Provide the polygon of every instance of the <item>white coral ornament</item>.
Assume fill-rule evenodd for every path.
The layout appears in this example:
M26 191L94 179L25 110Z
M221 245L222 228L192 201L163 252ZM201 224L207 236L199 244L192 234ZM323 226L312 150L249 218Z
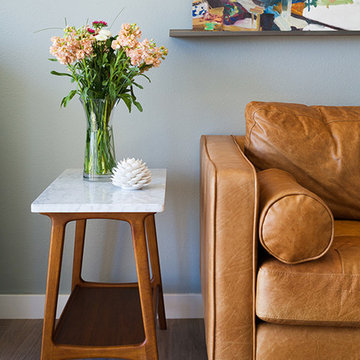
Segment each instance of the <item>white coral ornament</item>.
M118 162L117 166L112 169L113 174L111 178L113 185L118 186L126 190L133 190L140 189L147 185L151 182L151 173L146 164L146 163L139 159L130 159L128 158Z

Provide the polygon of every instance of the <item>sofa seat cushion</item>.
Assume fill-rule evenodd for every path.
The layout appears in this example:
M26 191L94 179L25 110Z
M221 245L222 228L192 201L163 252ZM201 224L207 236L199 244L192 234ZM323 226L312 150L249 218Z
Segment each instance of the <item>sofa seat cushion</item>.
M360 360L360 328L343 327L299 326L291 326L266 323L262 323L257 326L256 337L256 360Z
M335 221L335 231L333 244L328 252L321 258L310 262L293 265L285 264L273 258L268 258L262 263L258 272L256 296L256 313L258 317L267 322L295 325L299 324L310 325L353 326L360 327L360 221Z

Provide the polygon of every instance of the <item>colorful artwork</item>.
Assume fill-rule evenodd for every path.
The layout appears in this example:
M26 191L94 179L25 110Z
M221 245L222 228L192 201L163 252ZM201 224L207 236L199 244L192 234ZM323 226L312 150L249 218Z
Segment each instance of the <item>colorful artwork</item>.
M192 6L193 30L208 31L340 31L360 31L360 0L194 0Z

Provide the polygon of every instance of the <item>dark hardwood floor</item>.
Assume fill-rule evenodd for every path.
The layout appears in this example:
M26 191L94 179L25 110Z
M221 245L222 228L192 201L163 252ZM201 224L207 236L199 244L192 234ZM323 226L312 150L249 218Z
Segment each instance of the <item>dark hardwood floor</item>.
M176 320L172 320L167 320L168 324L168 329L164 331L158 329L158 340L159 356L160 360L207 360L205 345L204 332L204 325L202 319L186 319ZM42 325L42 320L0 320L0 360L40 360Z

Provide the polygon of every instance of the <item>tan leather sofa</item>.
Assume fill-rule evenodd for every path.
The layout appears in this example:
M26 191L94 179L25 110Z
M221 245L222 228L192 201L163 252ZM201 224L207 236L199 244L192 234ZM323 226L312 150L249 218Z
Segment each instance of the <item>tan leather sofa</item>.
M360 107L328 107L291 104L252 102L246 108L246 136L201 136L201 265L202 287L208 359L213 360L247 359L268 360L321 360L360 359L360 221L360 117ZM290 172L301 185L321 198L327 205L335 218L332 244L320 258L298 264L286 264L269 255L259 243L258 235L261 206L258 176L259 172L270 167Z

